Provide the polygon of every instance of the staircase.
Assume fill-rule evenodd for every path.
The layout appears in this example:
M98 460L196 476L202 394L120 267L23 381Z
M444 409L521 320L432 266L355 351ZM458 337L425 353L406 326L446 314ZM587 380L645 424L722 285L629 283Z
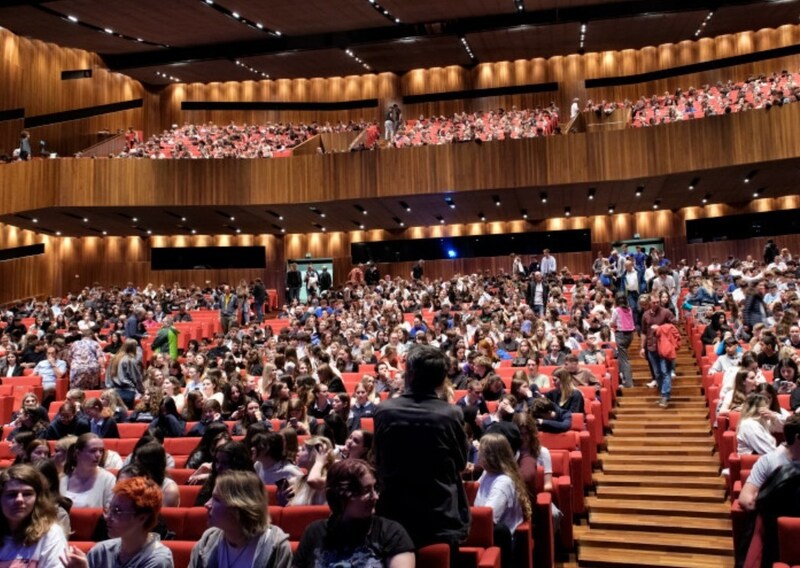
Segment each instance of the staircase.
M611 423L613 434L607 437L607 451L598 454L603 470L595 473L596 494L588 497L588 527L577 527L578 567L621 567L728 568L734 565L730 509L725 500L725 480L720 476L718 458L714 453L714 443L700 386L701 378L684 337L679 353L669 409L661 409L656 404L660 397L658 391L644 386L651 380L647 362L638 356L640 346L638 337L630 347L635 387L624 390L616 409L616 417Z

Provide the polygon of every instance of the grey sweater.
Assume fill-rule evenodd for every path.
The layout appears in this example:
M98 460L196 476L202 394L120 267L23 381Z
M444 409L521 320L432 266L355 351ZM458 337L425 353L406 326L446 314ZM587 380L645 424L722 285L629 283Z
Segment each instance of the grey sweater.
M260 535L256 549L253 566L261 568L290 568L292 563L292 555L288 536L279 526L271 525L268 530ZM188 568L219 568L219 546L222 541L224 533L220 528L208 528L192 550Z
M161 543L157 534L152 533L150 541L132 558L123 566L127 568L174 568L172 552ZM121 538L116 538L97 543L90 551L87 556L89 568L106 568L117 565L117 558L121 544Z

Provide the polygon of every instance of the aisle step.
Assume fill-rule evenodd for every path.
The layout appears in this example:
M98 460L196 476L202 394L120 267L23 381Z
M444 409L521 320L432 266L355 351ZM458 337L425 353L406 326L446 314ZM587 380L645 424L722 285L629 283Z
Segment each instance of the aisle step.
M660 469L649 474L629 474L611 473L606 471L594 473L593 479L596 484L605 486L655 488L718 489L726 490L726 481L722 476L695 475L663 475Z
M604 530L649 531L660 531L668 533L684 533L689 532L693 534L731 537L731 523L726 519L717 519L698 517L687 515L679 516L663 515L630 514L591 512L589 518L591 526Z
M643 437L649 436L662 437L673 437L682 439L686 437L710 435L711 431L710 426L702 427L673 426L668 428L624 426L620 425L613 430L616 439L619 437L638 436Z
M725 497L725 488L713 489L673 488L666 492L664 488L654 487L605 486L601 485L596 488L596 495L602 499L654 500L671 501L689 501L695 503L701 502L710 503L721 503Z
M623 548L635 552L650 550L679 553L706 553L711 552L724 556L733 556L733 545L731 537L727 537L681 534L669 534L662 532L623 532L592 529L580 537L579 545L587 544L612 548Z
M654 468L653 463L642 463L638 464L618 463L604 459L603 462L602 472L606 474L629 475L634 475L643 477L650 476L649 482L653 476L663 477L674 476L682 478L685 476L717 476L721 473L719 466L714 464L686 464L682 458L680 465L666 460L665 463L658 463Z
M581 547L579 566L589 568L613 568L620 567L643 568L733 568L734 564L733 559L711 555L684 553L667 553L655 551L637 551L633 555L630 550L607 549L603 546L591 545L587 543Z
M677 444L696 447L707 448L709 444L713 444L713 439L709 432L703 432L703 434L694 436L680 438L679 440L659 435L641 436L615 433L609 440L609 449L612 443L614 447L625 446L630 446L649 445L655 448L662 446L672 446Z
M707 456L713 454L713 447L675 445L665 446L655 446L647 445L631 446L623 445L619 446L615 445L616 439L611 436L607 445L610 453L618 453L622 454L674 456L693 455Z
M614 499L600 498L596 496L588 496L586 500L587 508L591 511L627 514L639 514L672 516L679 515L689 515L697 517L724 519L730 519L730 504L721 501L714 503L703 502L671 501L660 499L647 500L629 499Z
M650 472L658 470L663 467L670 467L675 466L676 462L675 457L668 455L649 455L627 454L610 454L606 452L598 454L598 459L605 465L629 465L646 466ZM709 453L708 455L691 455L681 456L679 464L689 466L714 466L719 472L719 458Z

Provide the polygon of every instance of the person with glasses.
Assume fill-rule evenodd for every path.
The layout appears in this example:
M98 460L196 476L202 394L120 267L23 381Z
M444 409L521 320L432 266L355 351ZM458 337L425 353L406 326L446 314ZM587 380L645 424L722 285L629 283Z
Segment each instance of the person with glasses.
M48 403L55 398L56 383L58 379L67 375L67 362L58 358L56 347L48 345L46 348L45 358L39 361L34 368L33 374L42 377L42 385L44 390L43 401L43 405Z
M323 566L390 566L394 568L409 568L415 566L414 545L407 532L400 523L375 515L375 508L378 498L375 475L369 464L361 459L348 459L336 463L329 470L326 485L327 500L331 510L331 516L327 519L317 520L307 527L295 554L293 567L300 568Z
M0 519L0 566L38 566L38 568L61 568L61 557L67 548L67 541L63 530L57 521L57 508L49 490L46 480L42 474L29 464L13 465L0 474L0 505L2 512Z
M254 471L226 471L218 477L211 497L205 505L208 512L208 528L192 550L188 568L208 568L212 567L247 568L255 567L288 568L292 565L292 554L288 536L281 528L270 523L267 497L264 485Z
M111 539L98 543L86 554L74 547L70 547L65 556L64 568L97 568L115 566L123 566L127 568L172 568L174 565L171 551L163 545L157 533L151 532L157 523L162 504L162 493L156 482L142 477L134 477L118 482L113 489L114 496L108 506L104 508L104 516Z

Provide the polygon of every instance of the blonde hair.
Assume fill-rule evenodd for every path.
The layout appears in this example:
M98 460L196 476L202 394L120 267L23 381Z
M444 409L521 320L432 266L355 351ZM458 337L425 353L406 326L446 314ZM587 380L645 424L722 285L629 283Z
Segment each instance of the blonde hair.
M523 517L527 520L531 520L532 508L527 486L522 479L509 442L503 435L489 433L481 437L479 451L486 472L498 474L504 474L512 480L522 509Z
M761 411L764 409L769 409L770 404L768 398L761 394L755 393L748 395L742 407L739 424L737 428L737 433L745 419L750 418L754 418L760 422L762 421L760 415Z
M244 535L248 540L266 531L270 524L267 506L268 501L264 486L261 480L254 471L240 471L230 470L222 473L217 477L214 490L222 501L230 508L234 509L239 525Z

